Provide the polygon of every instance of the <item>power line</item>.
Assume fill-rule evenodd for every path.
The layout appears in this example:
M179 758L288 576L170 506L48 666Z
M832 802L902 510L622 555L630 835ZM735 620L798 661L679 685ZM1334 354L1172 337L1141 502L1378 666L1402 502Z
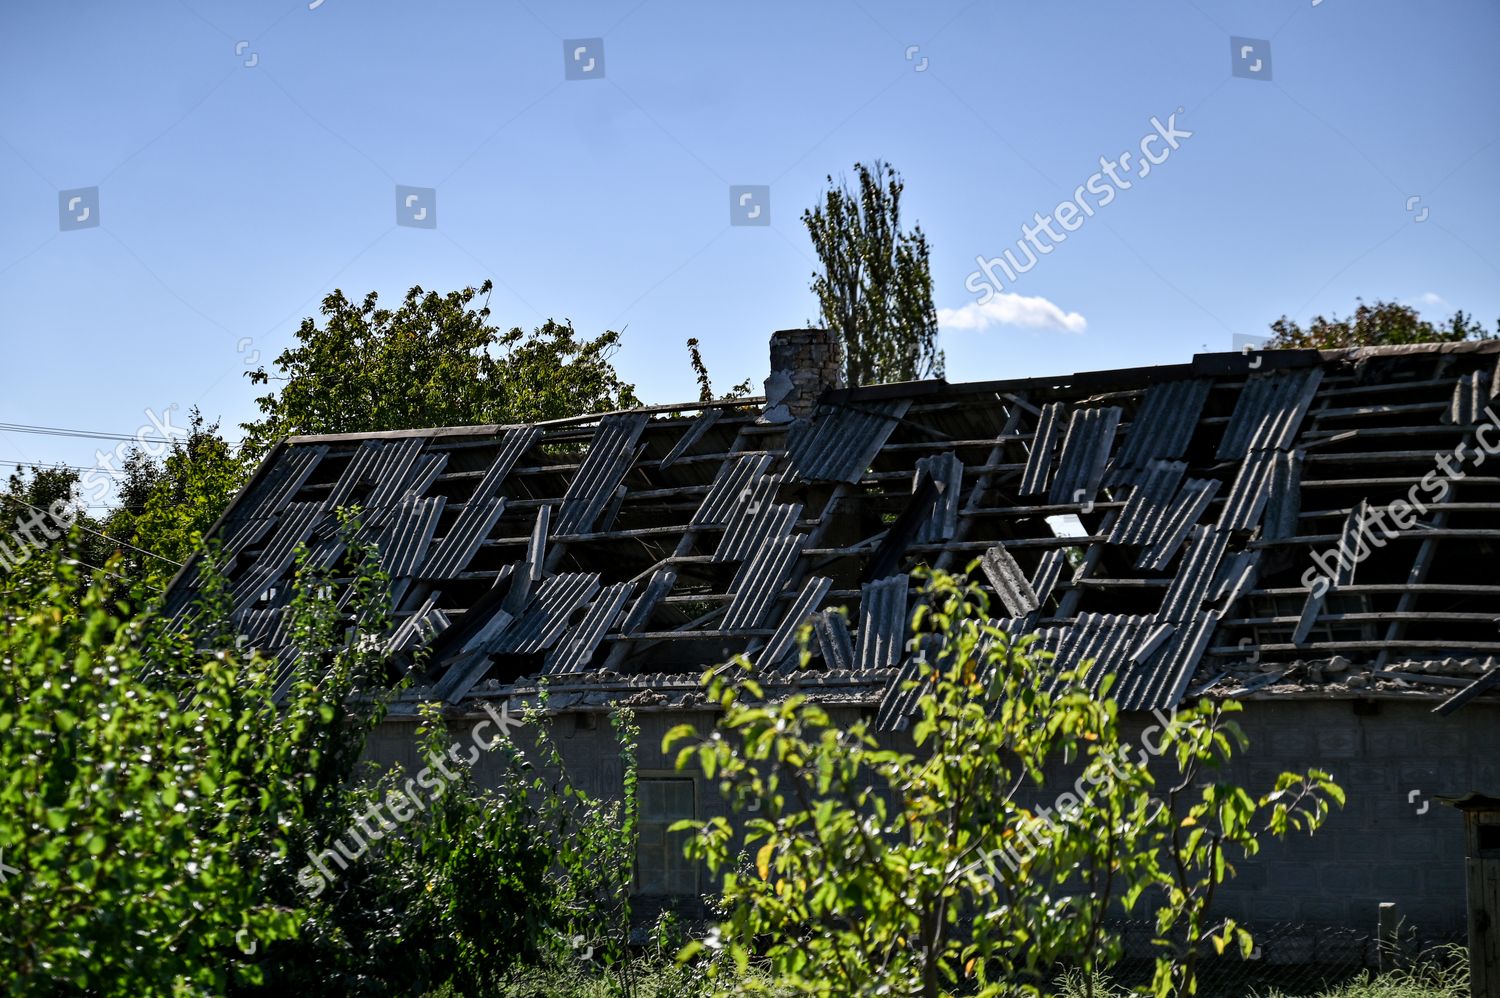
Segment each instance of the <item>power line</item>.
M77 528L134 551L157 558L179 568L183 565L173 560L88 527L76 521L74 524ZM51 515L48 511L15 497L11 495L10 500L44 515Z
M0 432L11 432L117 442L133 442L143 444L168 444L185 441L188 437L187 433L177 437L167 437L140 433L126 434L104 431L63 428L31 424L0 422ZM244 441L226 441L227 445L238 445Z
M112 476L118 478L125 474L121 469L109 469L97 467L88 467L72 465L60 462L48 464L38 461L23 462L11 461L0 461L0 466L11 467L21 470L29 468L45 471L58 469L82 473L95 472Z
M171 443L170 438L140 434L121 434L104 431L80 430L25 424L0 422L0 432L10 432L123 442L137 441L143 443Z

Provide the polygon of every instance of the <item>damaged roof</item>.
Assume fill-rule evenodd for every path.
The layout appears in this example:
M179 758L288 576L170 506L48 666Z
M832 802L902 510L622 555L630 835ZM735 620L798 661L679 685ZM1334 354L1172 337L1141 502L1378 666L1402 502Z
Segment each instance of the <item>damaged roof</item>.
M756 661L771 688L814 688L824 699L870 706L885 727L904 727L915 705L900 683L919 667L903 640L915 593L906 576L919 563L957 571L973 562L1006 631L1032 632L1063 668L1091 658L1124 709L1170 708L1188 695L1263 696L1437 695L1448 712L1500 685L1500 586L1492 567L1500 532L1500 460L1484 465L1490 404L1500 387L1500 341L1351 350L1200 354L1189 364L968 384L929 381L824 392L811 420L765 424L759 398L655 407L528 426L482 426L288 439L275 449L212 531L226 552L236 625L260 648L281 653L296 549L307 546L316 565L343 567L335 509L355 506L392 582L396 628L387 645L403 668L420 668L415 695L449 700L531 693L545 678L556 708L698 704L701 669L743 651ZM172 582L166 609L182 614L198 589L196 561ZM813 661L799 669L794 637L811 620Z

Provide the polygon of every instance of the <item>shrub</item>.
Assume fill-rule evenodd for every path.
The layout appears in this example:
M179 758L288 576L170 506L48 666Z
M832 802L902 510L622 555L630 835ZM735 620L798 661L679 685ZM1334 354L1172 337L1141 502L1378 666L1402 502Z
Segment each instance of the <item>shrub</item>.
M865 722L842 726L802 695L766 704L749 663L741 660L705 676L710 698L724 709L717 730L705 739L685 724L666 734L664 749L679 745L678 768L696 763L739 810L756 805L742 839L724 818L678 824L696 832L687 848L723 875L727 920L706 939L684 948L686 959L718 946L741 974L759 956L780 982L803 994L1000 995L1041 994L1060 968L1076 968L1085 994L1093 994L1095 974L1119 956L1119 943L1105 921L1114 912L1155 905L1160 953L1154 990L1159 995L1195 988L1194 956L1204 943L1253 945L1243 928L1208 917L1215 886L1233 874L1232 859L1255 852L1259 836L1316 828L1341 793L1324 773L1285 774L1260 798L1205 773L1225 762L1244 738L1222 715L1237 706L1201 704L1164 719L1155 751L1132 752L1122 741L1116 704L1084 686L1085 668L1057 677L1025 639L1014 642L991 623L983 590L944 573L929 574L914 618L912 650L930 663L914 735L918 755L881 748ZM1026 807L1017 796L1025 785L1042 786L1045 766L1060 761L1079 776L1053 809Z

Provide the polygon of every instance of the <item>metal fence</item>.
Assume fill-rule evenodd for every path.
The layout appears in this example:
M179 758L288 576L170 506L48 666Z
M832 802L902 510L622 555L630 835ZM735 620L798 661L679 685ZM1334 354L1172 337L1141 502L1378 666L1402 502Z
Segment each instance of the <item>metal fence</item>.
M1312 998L1384 972L1426 982L1435 994L1467 993L1466 980L1466 937L1459 933L1441 934L1424 933L1413 927L1401 926L1384 942L1371 932L1281 923L1249 926L1257 944L1247 960L1235 949L1219 955L1210 950L1198 960L1199 994L1205 998ZM1149 983L1154 965L1151 958L1152 926L1148 923L1131 923L1123 927L1126 958L1105 977L1115 988L1128 989Z

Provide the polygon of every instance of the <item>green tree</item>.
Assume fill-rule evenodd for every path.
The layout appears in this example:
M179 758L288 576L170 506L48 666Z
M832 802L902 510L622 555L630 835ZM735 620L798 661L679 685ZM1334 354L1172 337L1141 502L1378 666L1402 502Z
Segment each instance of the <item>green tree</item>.
M287 835L304 819L306 802L328 794L330 785L319 780L331 732L344 724L354 690L383 668L383 658L365 643L344 643L342 630L304 622L336 620L334 608L304 587L292 610L302 651L300 680L281 706L272 701L274 661L236 649L219 605L198 617L216 626L180 630L148 615L123 616L119 588L106 577L90 582L60 546L0 584L0 809L0 909L0 975L19 996L218 994L263 978L256 950L296 932L302 913L268 897L275 857L287 853ZM223 585L210 583L210 602L224 594Z
M708 674L709 698L724 709L716 731L704 739L688 724L667 733L663 749L679 746L678 768L695 764L748 819L741 839L724 817L676 826L694 832L687 849L723 875L727 918L706 943L688 944L684 958L717 944L740 971L761 954L776 979L800 993L818 995L1002 996L1042 994L1061 966L1081 971L1086 983L1121 954L1106 917L1149 906L1154 913L1159 957L1154 994L1195 993L1195 959L1204 945L1251 950L1252 937L1233 921L1212 919L1213 888L1234 874L1234 860L1255 852L1260 837L1316 828L1343 794L1323 772L1285 773L1259 798L1207 771L1225 763L1243 738L1220 714L1238 708L1204 703L1162 719L1151 750L1123 742L1116 703L1089 690L1085 666L1052 689L1053 671L992 625L984 592L953 577L933 572L914 616L913 648L933 660L914 733L916 755L880 747L865 721L845 725L802 695L767 704L746 662ZM1027 803L1060 766L1077 780L1047 807Z
M119 507L111 512L104 525L104 532L128 545L118 549L126 575L143 579L160 590L198 547L205 535L245 482L249 470L239 450L221 436L218 422L208 423L196 406L191 412L187 438L172 440L168 452L158 461L136 447L126 454L118 487Z
M79 494L79 471L59 464L53 467L32 466L11 472L4 490L0 490L0 573L26 563L77 527L71 550L76 559L90 566L101 566L115 549L113 543L101 533L102 525L91 517ZM41 559L40 565L50 565L50 559Z
M1273 348L1335 349L1488 339L1500 334L1500 320L1495 334L1488 333L1482 325L1462 310L1456 311L1445 323L1438 325L1423 319L1415 308L1400 303L1377 300L1371 305L1356 298L1357 304L1352 315L1347 318L1315 316L1305 328L1285 315L1269 324L1274 335L1266 346Z
M944 376L944 357L937 344L937 322L927 240L919 225L903 231L900 209L904 183L893 167L877 159L872 166L856 163L857 191L844 179L836 186L831 175L822 202L802 215L822 267L810 285L820 304L822 324L840 334L844 348L846 382L851 386Z
M611 363L620 335L610 330L593 339L579 338L571 324L549 321L529 333L517 327L504 332L489 323L488 305L475 306L476 297L490 294L490 281L481 286L441 295L414 286L395 309L381 308L373 291L357 304L336 290L322 302L323 324L307 317L297 332L298 342L273 360L274 374L263 367L248 374L254 384L279 383L279 390L256 399L264 418L245 425L247 455L261 458L277 440L289 435L380 431L451 425L532 422L639 405L633 386L620 380Z

